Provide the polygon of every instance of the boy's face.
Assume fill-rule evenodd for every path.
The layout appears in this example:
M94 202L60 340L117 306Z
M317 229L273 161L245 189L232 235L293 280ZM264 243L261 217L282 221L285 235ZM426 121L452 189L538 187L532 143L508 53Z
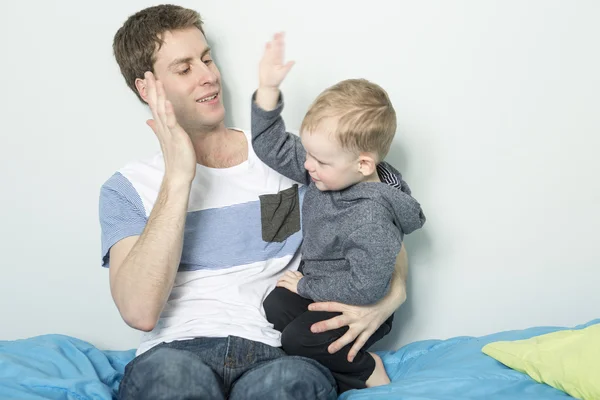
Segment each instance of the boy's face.
M212 58L206 39L200 30L194 27L189 29L165 32L163 37L164 43L156 54L155 58L154 71L156 78L163 83L167 99L171 102L177 119L184 129L195 130L209 130L223 123L225 112L222 101L221 80L220 73Z
M364 177L359 170L359 158L357 154L342 148L335 136L334 132L336 131L337 123L334 119L328 118L320 123L314 131L301 133L301 140L307 154L304 166L309 173L314 183L319 190L324 191L333 191L340 190L362 181Z

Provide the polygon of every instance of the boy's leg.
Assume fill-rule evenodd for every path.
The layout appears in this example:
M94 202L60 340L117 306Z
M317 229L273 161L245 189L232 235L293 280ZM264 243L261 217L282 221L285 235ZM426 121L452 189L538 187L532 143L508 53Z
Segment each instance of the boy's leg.
M315 361L301 357L293 357L285 355L276 359L258 364L243 374L234 384L229 396L229 400L334 400L338 397L335 381L329 370Z
M347 357L353 343L349 344L334 354L328 352L329 345L339 338L347 331L348 327L341 328L320 333L314 333L310 331L310 326L315 323L339 315L339 313L307 311L292 322L284 329L282 336L282 347L288 354L307 357L316 360L331 370L337 382L340 393L353 389L365 388L367 380L375 370L376 363L373 357L368 353L367 348L390 332L391 319L385 322L371 337L364 348L359 351L352 363L348 362Z
M222 380L198 356L188 351L159 346L150 350L136 358L127 365L124 376L119 386L119 399L127 400L134 399L154 400L193 399L224 399L224 390Z
M308 310L308 305L312 303L312 301L281 287L276 287L266 298L263 303L266 315L268 321L273 324L275 329L282 332L288 324Z

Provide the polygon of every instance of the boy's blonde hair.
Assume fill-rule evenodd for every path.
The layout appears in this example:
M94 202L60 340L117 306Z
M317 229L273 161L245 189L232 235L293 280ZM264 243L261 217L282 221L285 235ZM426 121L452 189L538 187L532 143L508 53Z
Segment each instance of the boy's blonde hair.
M378 158L378 162L383 160L389 151L396 129L396 114L388 95L382 87L365 79L349 79L340 82L326 89L313 102L303 120L300 132L312 133L322 120L329 118L337 118L337 131L333 132L344 149L356 152L374 152Z

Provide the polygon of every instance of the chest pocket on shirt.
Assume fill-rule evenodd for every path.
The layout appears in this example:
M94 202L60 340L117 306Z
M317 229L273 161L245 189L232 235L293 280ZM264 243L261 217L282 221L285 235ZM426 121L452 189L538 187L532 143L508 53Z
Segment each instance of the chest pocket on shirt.
M300 203L298 189L297 184L276 194L260 195L262 239L266 242L282 242L295 233L299 231L301 227L300 218Z

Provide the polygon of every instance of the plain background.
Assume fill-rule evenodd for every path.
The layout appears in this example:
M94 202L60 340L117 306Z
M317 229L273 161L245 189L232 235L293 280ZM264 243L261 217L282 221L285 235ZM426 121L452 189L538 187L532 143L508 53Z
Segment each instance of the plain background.
M224 82L228 124L249 129L250 97L257 84L257 66L265 42L279 29L287 32L288 58L297 61L283 87L287 102L284 114L288 127L296 131L309 104L320 91L343 78L365 77L386 87L398 113L398 133L388 160L400 169L429 218L424 229L406 238L410 262L409 298L397 314L395 331L378 346L391 349L418 339L482 334L537 325L576 325L600 316L598 233L600 225L600 161L596 154L600 148L600 3L594 0L350 1L219 1L180 2L201 12ZM0 118L2 135L0 225L2 272L0 283L0 340L14 340L47 333L62 333L90 341L101 348L122 349L137 347L139 334L124 325L109 295L108 271L100 267L99 186L126 162L159 150L155 136L145 124L149 112L126 87L112 55L112 36L129 15L153 3L141 0L92 2L40 1L4 2L0 6L1 51L0 72L1 96Z

